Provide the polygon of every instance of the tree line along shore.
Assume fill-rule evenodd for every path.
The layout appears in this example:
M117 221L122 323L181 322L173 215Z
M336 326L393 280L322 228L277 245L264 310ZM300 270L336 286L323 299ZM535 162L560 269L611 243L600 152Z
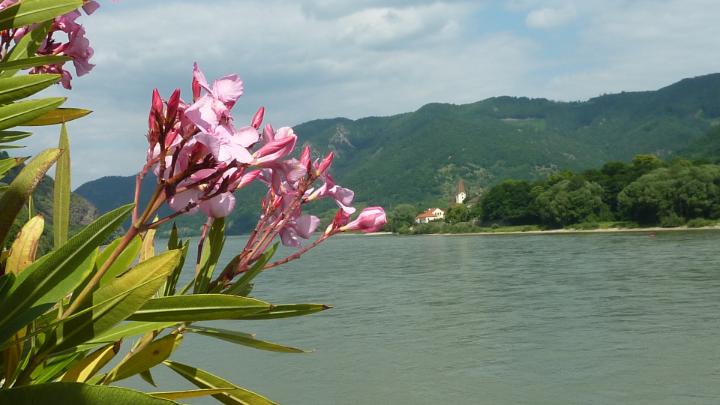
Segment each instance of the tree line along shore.
M720 165L707 160L690 160L681 158L665 161L653 155L636 155L630 163L615 161L606 163L600 168L579 172L561 171L541 180L532 181L516 179L505 180L474 196L469 196L467 204L449 204L443 219L419 224L414 220L421 210L414 204L398 204L390 210L387 231L402 234L447 234L531 232L623 231L655 231L669 229L717 228L720 221Z

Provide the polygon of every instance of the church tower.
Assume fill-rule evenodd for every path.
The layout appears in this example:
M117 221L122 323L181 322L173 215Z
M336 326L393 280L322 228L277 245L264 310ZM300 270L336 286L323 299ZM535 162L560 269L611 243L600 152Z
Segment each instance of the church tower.
M466 194L464 183L462 179L460 179L457 185L457 189L456 193L455 200L457 204L463 204L464 200L465 200L467 195Z

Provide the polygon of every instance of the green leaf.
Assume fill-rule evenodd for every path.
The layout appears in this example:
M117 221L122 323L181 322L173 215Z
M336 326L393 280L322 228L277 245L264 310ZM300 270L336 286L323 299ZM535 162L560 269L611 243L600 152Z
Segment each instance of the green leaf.
M0 197L0 226L0 246L4 245L4 242L10 229L18 214L32 193L47 171L57 159L62 151L55 149L47 149L39 154L27 164Z
M6 8L0 11L0 30L6 30L38 23L46 21L74 10L82 6L83 0L24 0L14 5Z
M90 110L74 108L57 108L48 112L23 124L25 126L42 126L59 124L68 122L85 116L93 112Z
M107 383L121 380L150 369L159 364L168 358L181 342L183 335L178 333L173 333L165 336L146 345L119 364L112 370L108 373L103 383Z
M142 262L111 282L95 291L92 295L92 305L76 313L61 323L62 330L58 333L58 337L56 350L62 350L87 341L94 338L123 320L142 306L157 292L179 260L179 251L168 251Z
M182 246L180 250L181 254L179 263L173 271L167 281L163 295L174 295L176 291L176 287L183 269L184 265L187 255L189 247L189 239Z
M4 159L0 159L0 178L4 177L5 174L11 169L17 166L26 160L23 158L6 158Z
M61 76L57 74L32 74L12 77L8 78L0 78L0 104L6 104L27 97L40 91L59 81Z
M61 128L59 143L58 148L64 152L58 159L55 172L53 196L53 223L54 245L56 249L67 241L69 228L70 204L70 191L71 187L70 180L70 148L66 126L64 123Z
M15 131L0 131L0 143L8 143L23 139L33 134L29 132Z
M258 405L272 405L276 403L258 394L243 388L237 386L204 370L180 363L171 361L165 361L164 364L183 377L198 387L203 389L232 388L231 391L213 395L213 397L225 404Z
M142 240L139 236L135 236L130 242L125 249L121 252L113 263L101 278L100 285L104 285L116 277L129 269L132 264L137 258L142 244ZM114 241L104 249L98 257L96 267L100 268L109 257L122 240L122 236Z
M275 243L272 247L266 250L256 261L250 269L245 272L237 282L228 288L224 293L228 294L247 296L253 288L251 283L254 278L261 273L265 265L274 255L278 247L279 243Z
M226 341L267 351L289 353L306 353L306 351L300 349L284 346L274 343L255 339L253 335L240 332L216 328L200 326L193 326L186 329L188 331L212 337Z
M332 308L331 307L323 304L284 304L282 305L274 305L271 309L261 312L243 317L242 319L253 320L260 320L285 318L309 315Z
M73 59L67 56L57 55L51 55L47 56L35 56L4 62L0 62L0 71L4 71L13 69L17 70L31 68L38 66L62 64Z
M2 63L9 63L34 56L41 43L45 40L54 21L51 20L37 25L28 33L22 37L10 51L4 59ZM9 67L9 68L1 70L0 77L9 77L14 75L20 68L15 68Z
M41 99L20 101L15 103L0 106L0 130L6 129L20 125L25 125L35 118L39 117L48 112L56 108L67 100L62 97L53 97Z
M228 392L233 390L233 388L217 388L213 389L202 389L190 390L176 391L154 392L150 392L149 395L160 398L171 400L176 400L183 399L194 398L211 395Z
M171 232L169 236L167 246L168 250L179 249L183 246L181 242L178 238L178 230L176 225L173 221L173 226L171 230Z
M45 362L42 366L35 369L32 373L31 379L32 378L34 384L41 384L55 379L65 372L65 371L70 365L83 356L83 353L76 352L72 353L68 353L57 356Z
M160 330L177 324L177 322L126 322L102 333L87 342L78 345L77 350L84 350L101 345L110 344L125 338L138 335L157 330Z
M142 371L138 374L140 378L141 378L149 384L155 387L157 387L157 385L154 380L152 375L150 369ZM173 399L171 398L165 398L168 399Z
M7 299L0 303L0 341L4 341L21 327L27 324L44 312L76 287L86 277L82 271L78 271L96 249L125 219L132 209L132 204L116 209L102 216L82 230L61 247L40 258L20 273Z
M170 296L155 298L150 300L131 316L127 320L161 322L165 321L186 322L226 319L243 319L249 315L266 311L271 307L269 303L250 298L225 295L221 294L197 294L185 296Z
M203 293L207 292L208 286L221 253L225 240L225 225L224 218L218 218L213 220L210 230L203 246L200 260L197 266L194 289L194 293Z
M124 388L109 386L102 386L68 382L53 383L24 386L7 390L0 390L0 403L7 404L22 405L57 404L100 405L165 405L176 404L176 402L155 397L136 391Z

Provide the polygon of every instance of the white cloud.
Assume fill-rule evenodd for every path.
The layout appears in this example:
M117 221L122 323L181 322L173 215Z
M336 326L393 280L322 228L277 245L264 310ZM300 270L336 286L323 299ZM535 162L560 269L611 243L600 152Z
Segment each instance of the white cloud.
M571 5L570 5L559 8L542 8L533 10L526 16L526 25L531 28L540 29L553 29L569 23L575 19L576 15L575 8Z
M413 110L429 102L471 102L498 95L536 96L565 100L583 99L611 91L655 89L685 77L720 71L720 27L713 18L720 14L720 3L708 0L592 0L570 3L566 0L514 0L493 8L488 1L368 0L353 2L334 0L283 2L276 0L231 1L221 0L210 2L183 1L106 3L95 15L81 18L96 51L94 72L75 81L73 92L52 91L70 96L69 105L95 109L94 115L69 126L74 152L75 185L102 175L133 173L143 163L147 107L153 86L167 96L176 86L189 91L192 61L198 61L209 78L236 72L245 80L246 93L235 108L236 121L247 122L259 104L267 108L266 118L276 126L297 124L311 119L341 116L356 118L371 115L388 115ZM31 140L30 153L55 143L58 129L43 130ZM550 30L543 34L517 27L521 24ZM563 25L567 28L560 34L549 29Z

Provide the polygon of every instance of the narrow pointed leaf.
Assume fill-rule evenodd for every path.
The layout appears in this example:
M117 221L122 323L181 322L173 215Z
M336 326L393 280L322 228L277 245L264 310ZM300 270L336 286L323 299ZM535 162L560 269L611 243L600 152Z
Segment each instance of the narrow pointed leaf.
M171 400L178 400L182 399L195 398L205 396L218 394L228 392L233 390L233 388L216 388L214 389L200 389L192 390L176 391L154 392L150 392L149 395L160 398Z
M132 209L132 204L120 207L104 215L82 230L59 249L53 251L37 260L20 274L6 300L0 303L0 341L4 341L21 327L25 325L44 312L80 284L86 275L81 271L82 265L96 249L125 219Z
M42 234L44 227L44 220L41 215L37 215L25 224L21 229L11 247L6 264L5 271L14 274L18 274L35 260L39 240Z
M186 330L188 331L234 343L262 350L287 353L306 353L306 351L291 347L284 346L274 343L255 339L252 335L240 332L216 328L200 326L192 326Z
M203 247L201 257L196 269L196 276L194 288L194 293L203 293L207 292L208 286L220 256L225 240L225 223L224 218L217 218L212 223Z
M17 131L0 131L0 143L6 143L13 142L18 140L23 139L33 134L29 132Z
M322 304L283 304L273 306L271 309L261 312L245 316L241 319L254 320L260 320L285 318L309 315L326 310L332 307Z
M167 359L181 342L183 335L178 333L172 333L152 342L133 354L109 372L104 381L107 383L121 380L129 377L151 368Z
M59 74L35 74L31 75L24 75L6 78L0 78L0 104L6 104L21 99L25 98L38 92L58 82L61 77Z
M272 247L266 250L256 261L251 268L242 275L239 280L226 290L225 293L228 294L247 296L252 289L252 280L262 272L266 263L272 258L276 251L279 244L275 243Z
M150 369L148 369L143 371L138 374L141 378L149 384L155 387L157 387L157 386L154 380L151 372ZM165 398L168 399L172 399L170 398Z
M5 30L38 23L51 19L79 8L83 4L82 0L24 0L16 4L6 8L0 11L0 30Z
M180 250L180 260L178 264L175 269L169 277L165 287L164 295L175 295L176 287L183 269L184 265L187 255L189 247L189 240L183 244Z
M63 376L60 381L67 382L85 382L94 375L111 360L117 353L115 345L108 345L100 349L85 357L71 367Z
M74 352L76 353L68 353L55 357L50 360L45 362L42 366L34 370L31 376L34 384L41 384L55 379L64 373L71 364L82 357L82 353Z
M0 106L0 130L6 129L20 125L29 125L30 121L56 108L64 102L66 98L58 97L21 101L6 105Z
M30 68L38 66L60 64L72 60L69 56L55 55L50 55L46 56L35 56L4 62L0 62L0 71L10 70L13 69L18 70Z
M116 326L100 334L94 338L79 345L77 350L84 350L101 345L113 343L120 340L128 337L140 335L149 332L162 329L176 325L178 322L127 322Z
M103 285L129 269L133 263L138 257L142 242L140 237L136 236L120 254L102 277L99 285ZM109 257L122 240L122 236L114 241L104 249L98 257L96 267L100 268L102 265Z
M169 251L138 264L134 268L95 291L92 295L92 306L88 307L68 318L61 325L61 332L58 337L56 350L62 350L92 339L104 332L123 320L143 305L161 287L179 259L179 251Z
M22 158L6 158L0 160L0 179L10 170L15 167L22 163L26 159Z
M243 388L237 386L204 370L180 363L171 361L165 361L164 364L199 388L207 389L224 388L233 388L233 390L212 396L225 404L258 405L272 405L276 403L258 394Z
M151 396L140 392L125 388L66 382L50 383L24 386L7 390L0 390L0 403L4 404L23 405L56 404L109 405L164 405L177 404L176 402Z
M172 226L171 232L168 238L168 241L167 246L169 250L182 248L182 244L178 237L178 231L177 227L175 223L173 223L173 228Z
M25 126L42 126L60 124L68 122L85 116L93 112L90 110L74 108L56 108L45 113L23 124Z
M188 322L209 320L232 319L243 319L249 315L268 310L272 306L265 302L254 299L220 294L197 294L185 296L170 296L155 298L150 300L131 316L127 320L161 322L165 321Z
M63 151L56 164L53 195L53 224L54 244L55 248L59 247L67 241L69 228L70 204L70 192L71 186L70 181L71 177L70 172L70 148L66 125L62 124L58 148Z
M27 164L0 197L0 226L0 246L2 246L15 219L30 196L47 171L57 159L61 152L57 149L47 149L39 154Z

